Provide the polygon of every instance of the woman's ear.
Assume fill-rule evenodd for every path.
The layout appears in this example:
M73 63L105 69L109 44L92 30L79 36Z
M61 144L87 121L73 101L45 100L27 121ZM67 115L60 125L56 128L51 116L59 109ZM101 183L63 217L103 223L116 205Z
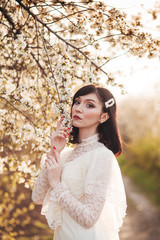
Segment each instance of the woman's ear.
M108 113L102 113L100 119L100 123L103 123L108 120L110 116L109 115Z

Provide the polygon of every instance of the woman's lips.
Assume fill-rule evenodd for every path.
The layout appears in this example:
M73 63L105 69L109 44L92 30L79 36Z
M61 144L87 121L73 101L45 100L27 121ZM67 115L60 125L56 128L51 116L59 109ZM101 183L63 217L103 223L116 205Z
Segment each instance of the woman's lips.
M76 120L81 120L81 118L79 116L75 115L72 117Z

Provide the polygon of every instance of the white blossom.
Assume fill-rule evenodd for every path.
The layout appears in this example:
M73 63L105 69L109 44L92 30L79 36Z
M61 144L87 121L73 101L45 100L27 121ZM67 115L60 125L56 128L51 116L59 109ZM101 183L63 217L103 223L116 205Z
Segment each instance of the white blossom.
M5 115L8 111L5 109L0 109L0 116L1 116Z

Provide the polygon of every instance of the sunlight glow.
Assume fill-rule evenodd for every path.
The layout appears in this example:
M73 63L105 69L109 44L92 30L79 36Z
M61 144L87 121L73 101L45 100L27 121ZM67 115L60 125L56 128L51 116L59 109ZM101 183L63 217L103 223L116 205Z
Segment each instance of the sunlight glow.
M116 87L109 87L110 89L115 95L119 99L123 99L125 96L132 95L136 96L141 95L150 95L154 96L154 92L155 92L158 86L160 86L160 75L159 58L148 59L147 57L140 58L132 56L128 56L124 55L124 56L114 59L106 65L106 70L112 72L117 71L117 73L115 72L116 83L122 83L124 86L124 90L128 93L125 95L121 95L121 90ZM107 0L107 4L117 8L122 11L126 12L129 18L134 14L135 15L140 12L142 16L142 20L144 27L144 31L151 33L155 38L160 39L159 30L156 26L159 20L159 18L153 21L150 13L150 16L147 12L149 8L154 8L156 0L151 1L149 0L134 0L136 1L128 0Z

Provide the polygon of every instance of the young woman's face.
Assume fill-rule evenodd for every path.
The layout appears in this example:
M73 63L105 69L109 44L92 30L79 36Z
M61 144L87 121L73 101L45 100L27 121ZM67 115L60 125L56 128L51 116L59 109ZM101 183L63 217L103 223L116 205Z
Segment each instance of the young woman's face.
M75 102L72 108L72 124L74 127L83 128L89 129L96 130L98 125L100 124L100 121L102 113L102 104L95 93L90 93L90 94L82 96L79 96L79 97L75 99Z

